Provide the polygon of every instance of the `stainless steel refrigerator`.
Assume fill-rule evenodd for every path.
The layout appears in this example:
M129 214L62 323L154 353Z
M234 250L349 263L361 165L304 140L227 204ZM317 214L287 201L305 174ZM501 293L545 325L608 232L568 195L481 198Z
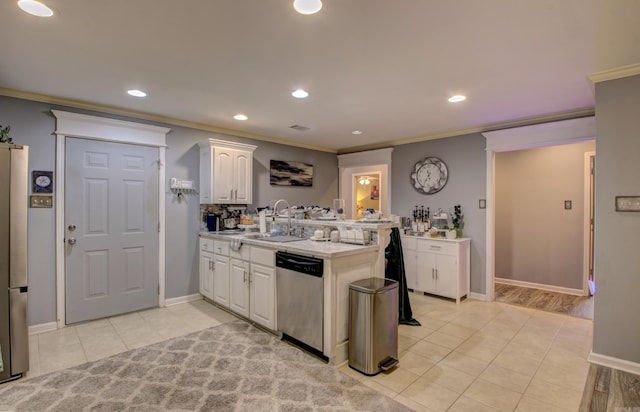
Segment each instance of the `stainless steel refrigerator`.
M0 371L0 383L19 378L29 367L28 327L27 308L27 208L28 186L28 147L0 143L0 306L0 350L1 354Z

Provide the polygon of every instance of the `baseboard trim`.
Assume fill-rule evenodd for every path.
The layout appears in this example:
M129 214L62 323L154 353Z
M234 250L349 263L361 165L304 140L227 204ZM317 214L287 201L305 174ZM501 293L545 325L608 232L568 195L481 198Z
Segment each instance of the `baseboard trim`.
M195 301L204 299L202 295L198 293L190 295L189 295L173 298L171 298L165 299L165 306L170 306Z
M529 282L510 279L494 277L494 283L497 283L515 286L531 288L539 289L548 291L561 293L578 296L585 296L584 290L580 289L576 289L550 285L541 284Z
M486 301L487 299L487 295L473 292L470 292L468 296L471 299Z
M595 353L591 352L587 359L591 363L592 363L631 373L633 374L640 375L640 363L638 363L609 356Z
M38 334L57 330L57 322L47 322L49 323L38 324L36 325L32 325L28 327L28 331L29 335L34 335Z

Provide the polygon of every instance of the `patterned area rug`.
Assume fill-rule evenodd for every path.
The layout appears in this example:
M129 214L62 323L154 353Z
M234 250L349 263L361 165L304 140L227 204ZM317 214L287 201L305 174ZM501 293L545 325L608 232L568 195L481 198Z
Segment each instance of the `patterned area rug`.
M0 389L0 411L134 411L138 412L157 411L392 411L406 411L410 409L364 385L313 357L242 321L235 321L226 324L123 353L68 369L8 384Z

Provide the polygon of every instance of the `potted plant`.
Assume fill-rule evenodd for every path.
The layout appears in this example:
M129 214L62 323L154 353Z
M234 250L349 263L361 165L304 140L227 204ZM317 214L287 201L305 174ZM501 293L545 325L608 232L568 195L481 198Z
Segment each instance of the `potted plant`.
M461 238L463 235L463 228L464 224L463 219L464 215L462 213L461 209L461 205L455 205L454 208L452 215L451 213L452 219L452 225L456 232L456 237Z
M10 130L10 126L2 127L2 125L0 125L0 143L7 143L11 144L12 143L12 139L9 135Z

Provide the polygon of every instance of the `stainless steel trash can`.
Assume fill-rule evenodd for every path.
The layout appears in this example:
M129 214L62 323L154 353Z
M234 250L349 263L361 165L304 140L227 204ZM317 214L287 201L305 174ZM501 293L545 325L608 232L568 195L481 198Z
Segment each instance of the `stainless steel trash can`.
M368 278L351 283L349 287L349 325L348 360L349 366L367 375L374 375L382 371L390 369L398 364L398 353L397 349L398 335L398 282L382 278Z

